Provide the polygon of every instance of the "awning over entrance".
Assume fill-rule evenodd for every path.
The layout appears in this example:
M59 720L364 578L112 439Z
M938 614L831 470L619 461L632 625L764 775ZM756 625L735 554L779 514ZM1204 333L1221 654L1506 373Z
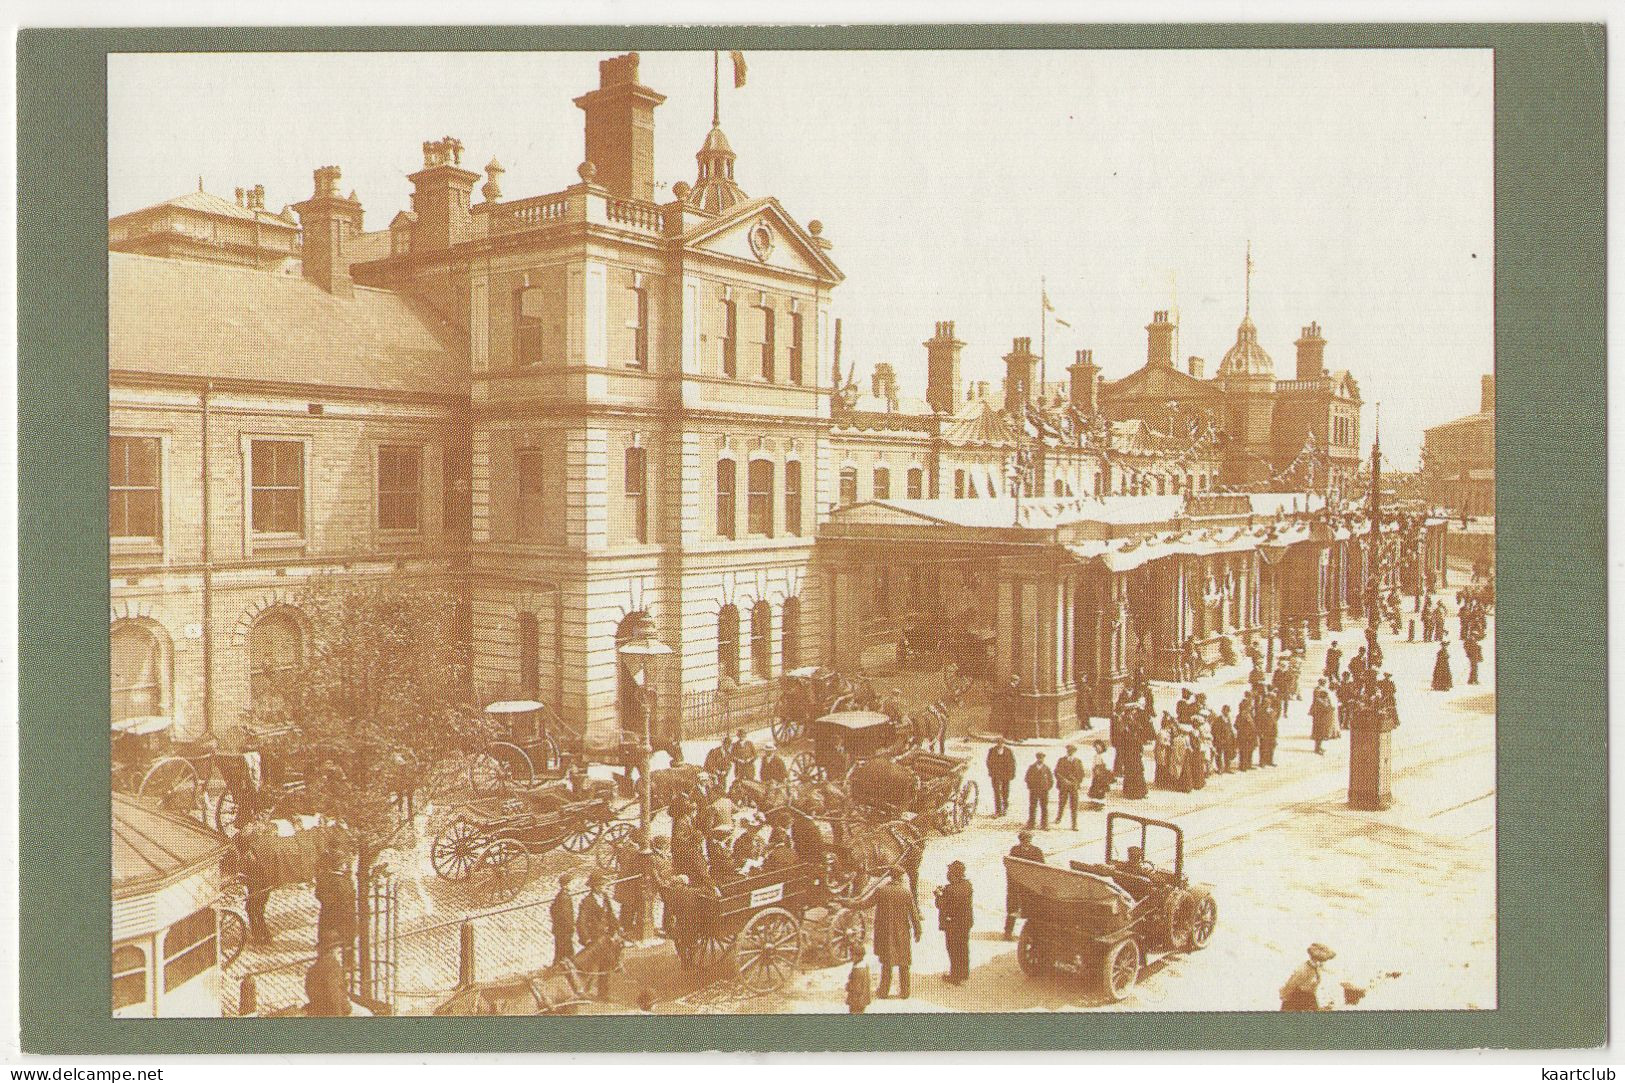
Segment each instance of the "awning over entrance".
M1225 529L1190 531L1179 534L1164 534L1151 538L1141 537L1097 540L1068 544L1064 547L1081 563L1096 562L1112 572L1128 571L1160 559L1181 556L1208 556L1275 548L1281 551L1291 545L1308 539L1311 527L1304 523L1296 523L1278 529L1236 527Z

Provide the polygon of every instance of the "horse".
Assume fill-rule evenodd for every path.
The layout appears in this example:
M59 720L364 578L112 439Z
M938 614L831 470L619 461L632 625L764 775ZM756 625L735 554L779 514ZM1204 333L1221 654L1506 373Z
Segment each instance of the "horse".
M269 935L264 919L264 911L272 891L278 888L314 882L319 865L329 853L354 853L355 843L349 831L340 825L313 817L300 817L294 820L258 820L248 825L234 838L234 850L228 855L228 864L243 877L247 893L246 913L251 936L265 940Z
M831 839L824 856L827 884L832 893L853 905L864 905L885 878L896 871L906 873L917 895L918 876L927 837L924 830L909 820L890 820L883 823L873 823L854 817L830 821Z

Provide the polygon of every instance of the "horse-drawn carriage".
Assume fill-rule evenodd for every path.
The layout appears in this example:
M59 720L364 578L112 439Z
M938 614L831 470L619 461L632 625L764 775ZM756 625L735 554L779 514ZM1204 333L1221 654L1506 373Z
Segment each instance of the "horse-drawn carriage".
M1151 951L1195 951L1207 946L1217 923L1217 906L1209 888L1189 882L1184 872L1182 831L1171 823L1115 812L1108 814L1104 864L1071 861L1066 868L1008 856L1003 860L1024 922L1016 954L1024 972L1035 978L1058 966L1074 972L1093 972L1108 998L1120 1001L1137 981L1144 960ZM1163 868L1150 860L1154 832L1165 847L1156 854L1168 863Z
M898 755L871 758L855 766L848 777L848 790L852 801L858 806L880 809L892 817L911 812L942 833L953 834L963 831L973 818L979 802L979 785L975 780L967 778L969 762L966 758L933 753L922 748L912 748Z
M803 739L810 725L818 718L830 712L838 701L853 694L855 683L839 673L825 668L808 666L788 671L783 675L771 725L772 738L781 748Z
M136 716L115 720L111 726L111 782L113 791L150 799L168 811L197 816L206 821L206 789L213 771L214 744L211 740L182 741L173 736L173 720L166 716Z
M760 993L780 988L793 976L806 954L820 954L830 966L849 961L867 936L868 926L862 907L847 905L830 893L816 865L801 862L781 868L760 871L722 885L715 896L677 885L662 894L667 913L666 930L683 965L704 970L730 968L747 988Z
M806 739L791 748L790 775L794 782L844 781L854 765L874 757L899 754L919 743L921 739L914 727L904 721L895 721L886 713L874 710L840 710L817 717L805 730Z
M471 753L467 762L468 784L476 793L487 794L536 786L563 778L572 765L584 769L594 762L633 770L642 762L642 737L622 730L606 740L590 738L586 731L569 726L552 708L535 699L496 701L485 708L486 715L502 729L502 734Z
M495 905L515 898L529 877L532 861L559 847L577 856L594 850L600 865L613 868L619 846L632 836L633 824L617 818L608 796L599 787L585 793L571 793L569 784L554 784L538 790L475 799L454 808L450 818L431 843L430 862L438 876L450 881L472 880L486 904Z

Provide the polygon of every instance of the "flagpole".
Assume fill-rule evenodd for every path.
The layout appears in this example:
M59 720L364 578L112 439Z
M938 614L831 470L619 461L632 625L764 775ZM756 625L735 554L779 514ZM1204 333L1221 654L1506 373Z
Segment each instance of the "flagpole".
M718 128L720 123L719 110L720 99L719 90L719 51L713 50L713 128Z
M1040 392L1038 398L1042 402L1044 394L1047 389L1047 318L1048 313L1047 290L1045 279L1041 275L1041 327L1040 360Z

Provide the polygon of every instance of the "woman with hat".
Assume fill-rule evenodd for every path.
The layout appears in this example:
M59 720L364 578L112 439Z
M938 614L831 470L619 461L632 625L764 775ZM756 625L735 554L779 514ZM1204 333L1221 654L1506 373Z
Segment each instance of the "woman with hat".
M1107 762L1105 754L1108 747L1106 741L1097 739L1093 742L1094 754L1091 769L1091 778L1088 796L1093 801L1101 803L1109 791L1114 776Z
M1296 969L1280 989L1281 1011L1316 1011L1331 1007L1329 1000L1323 1005L1319 991L1325 964L1335 957L1335 952L1324 944L1314 943L1308 947L1308 960Z
M1333 738L1335 734L1336 709L1332 702L1327 680L1323 678L1318 682L1311 701L1310 712L1312 727L1311 736L1314 743L1314 749L1317 754L1324 754L1323 741Z

